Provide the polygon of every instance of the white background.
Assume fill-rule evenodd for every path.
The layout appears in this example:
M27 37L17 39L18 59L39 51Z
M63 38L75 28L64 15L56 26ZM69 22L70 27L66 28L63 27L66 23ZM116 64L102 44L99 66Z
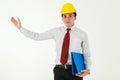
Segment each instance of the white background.
M77 10L77 14L78 14L77 18L76 23L81 29L87 32L89 39L90 46L92 58L92 60L91 75L86 76L83 80L120 80L119 73L120 75L120 35L119 37L120 31L120 1L118 0L0 0L0 80L42 80L40 79L47 80L53 80L53 71L55 55L55 45L54 40L36 41L27 38L20 33L13 25L10 20L11 16L17 17L21 17L20 18L22 22L22 26L32 31L38 32L40 33L53 28L63 25L60 14L60 12L62 5L66 2L70 2L74 4Z

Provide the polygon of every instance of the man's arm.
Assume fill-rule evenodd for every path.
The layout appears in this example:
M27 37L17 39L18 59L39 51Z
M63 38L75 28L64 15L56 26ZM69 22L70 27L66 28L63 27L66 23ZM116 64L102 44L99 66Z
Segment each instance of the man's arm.
M83 77L89 74L90 72L91 62L91 58L89 57L91 57L90 53L89 44L88 38L86 33L85 33L82 44L82 50L84 57L86 68L86 70L82 70L83 73L81 74L76 74L76 76Z
M90 51L88 38L87 34L85 34L82 46L83 54L85 59L86 69L90 69L91 65L91 56Z
M22 27L21 22L19 18L18 19L17 17L18 21L13 17L11 17L11 21L17 29L19 29L22 34L27 37L35 40L40 40L53 39L54 37L54 35L56 31L55 29L50 30L43 33L39 33L33 32Z
M25 36L31 39L36 40L40 40L53 39L54 38L55 30L56 29L52 29L43 33L39 33L30 31L22 27L21 26L20 31L20 32Z

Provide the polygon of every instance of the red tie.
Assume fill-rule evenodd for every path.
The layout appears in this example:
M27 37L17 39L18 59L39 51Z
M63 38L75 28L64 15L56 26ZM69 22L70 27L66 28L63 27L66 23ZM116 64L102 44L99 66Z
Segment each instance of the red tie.
M68 27L67 32L65 35L62 47L61 56L61 57L60 61L62 65L66 64L68 59L69 48L70 38L70 33L68 32L72 29L70 29Z

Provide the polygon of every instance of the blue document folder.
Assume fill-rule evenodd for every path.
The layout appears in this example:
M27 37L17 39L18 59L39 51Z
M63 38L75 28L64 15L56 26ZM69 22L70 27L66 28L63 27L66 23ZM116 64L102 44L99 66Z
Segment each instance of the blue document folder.
M71 52L72 66L72 74L81 74L82 73L81 70L85 70L86 68L85 64L84 63L84 58L83 54L75 52Z

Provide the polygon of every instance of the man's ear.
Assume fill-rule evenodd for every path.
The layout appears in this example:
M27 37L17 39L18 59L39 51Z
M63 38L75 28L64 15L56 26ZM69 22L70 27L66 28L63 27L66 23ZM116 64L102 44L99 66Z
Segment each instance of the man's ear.
M77 17L75 15L75 21Z

